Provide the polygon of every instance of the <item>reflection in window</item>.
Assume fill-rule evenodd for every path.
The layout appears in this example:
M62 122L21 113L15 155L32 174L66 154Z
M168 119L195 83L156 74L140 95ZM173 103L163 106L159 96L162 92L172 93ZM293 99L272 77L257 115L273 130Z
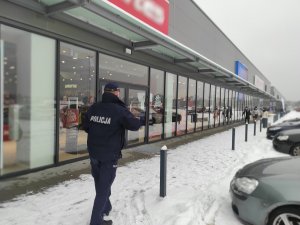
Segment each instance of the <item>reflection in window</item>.
M87 154L87 148L86 144L87 136L83 129L83 125L85 114L88 109L95 101L95 90L96 84L95 79L96 75L95 66L95 52L79 47L65 43L61 43L60 50L60 110L59 133L59 160L61 161L88 155Z
M225 89L223 88L221 88L221 92L220 96L221 94L221 99L220 104L221 102L220 113L220 124L223 125L224 125L224 121L225 113L224 114L225 108Z
M178 91L177 110L176 120L177 124L177 135L181 135L186 133L186 123L187 109L186 104L187 106L187 78L185 77L179 76L178 79Z
M164 102L163 104L164 98L164 72L162 71L151 68L150 75L150 87L149 108L149 139L150 143L152 141L159 140L162 138L163 126L163 122Z
M55 74L55 40L13 28L1 25L0 30L1 35L0 44L0 65L3 72L0 84L3 91L3 96L0 96L1 112L0 118L1 132L2 136L0 140L0 171L1 175L52 164L54 163L55 135Z
M195 124L197 120L196 107L196 80L192 79L189 79L188 99L188 109L187 126L187 130L190 134L190 132L194 132L195 128Z
M237 93L235 90L233 93L233 120L236 121L237 121Z
M210 100L210 84L206 83L205 82L204 89L204 98L203 115L203 129L208 129L209 122L210 108L210 104L209 106Z
M213 85L211 85L210 100L210 106L209 121L209 127L214 127L215 119L216 118L215 115L215 107L216 109L215 102L215 86Z
M204 89L203 82L199 81L197 81L197 101L196 106L197 106L196 110L197 116L196 126L196 130L202 130L202 119L204 111L203 100L203 93Z
M116 81L120 82L133 84L144 85L144 86L148 85L148 67L134 63L114 57L102 54L99 54L99 79Z
M146 115L146 109L145 105L146 95L146 91L142 89L128 88L128 99L126 103L127 106L130 111L133 109L140 112L140 116L141 126L139 130L137 131L132 131L128 130L127 133L127 144L130 145L144 143L145 139L145 135Z
M176 122L177 120L177 122L181 121L181 120L180 116L176 113L176 102L177 82L177 76L173 74L167 72L166 77L166 87L165 94L166 92L165 101L165 130L164 137L167 138L174 136L175 136Z
M216 87L216 101L214 115L215 123L215 127L218 127L220 124L220 99L221 101L220 94L220 87Z

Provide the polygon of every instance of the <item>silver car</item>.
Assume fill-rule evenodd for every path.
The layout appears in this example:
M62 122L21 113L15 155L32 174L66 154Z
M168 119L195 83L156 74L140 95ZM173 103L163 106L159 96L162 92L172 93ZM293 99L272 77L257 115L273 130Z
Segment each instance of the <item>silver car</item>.
M260 160L247 165L237 172L230 185L230 189L232 200L232 210L244 221L254 225L300 225L300 157L282 157L280 158L272 158Z

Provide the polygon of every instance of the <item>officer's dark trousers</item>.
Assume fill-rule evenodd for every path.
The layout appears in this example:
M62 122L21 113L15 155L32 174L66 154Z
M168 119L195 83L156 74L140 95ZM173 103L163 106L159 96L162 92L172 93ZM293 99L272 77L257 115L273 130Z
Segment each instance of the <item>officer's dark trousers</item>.
M245 117L245 123L249 123L248 124L250 123L250 118L249 117Z
M101 224L103 220L103 215L106 214L108 215L111 209L111 204L109 198L111 194L111 186L115 178L116 174L117 165L117 161L112 161L102 162L95 159L91 158L91 169L92 175L94 179L95 187L96 191L96 195L92 212L90 224L93 225L101 225Z

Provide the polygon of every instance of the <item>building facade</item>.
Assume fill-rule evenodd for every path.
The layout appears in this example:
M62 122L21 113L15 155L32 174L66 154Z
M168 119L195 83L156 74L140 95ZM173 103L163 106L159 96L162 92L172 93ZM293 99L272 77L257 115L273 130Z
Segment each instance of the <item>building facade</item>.
M192 0L185 1L177 0L170 1L164 0L125 0L121 1L107 0L38 0L16 1L0 0L0 175L0 179L50 167L87 158L86 134L82 128L85 113L93 103L100 100L104 85L110 81L117 81L121 88L121 98L129 108L139 110L142 123L141 129L137 132L127 132L127 146L140 145L214 128L242 120L242 112L245 106L254 107L263 107L273 110L281 108L283 96L272 87L271 83L198 7Z

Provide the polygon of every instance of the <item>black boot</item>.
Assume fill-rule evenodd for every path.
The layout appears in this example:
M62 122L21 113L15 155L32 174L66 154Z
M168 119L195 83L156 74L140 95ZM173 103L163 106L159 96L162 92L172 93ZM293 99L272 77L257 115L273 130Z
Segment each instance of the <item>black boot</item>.
M100 225L112 225L112 223L113 225L112 220L103 220L102 224Z

